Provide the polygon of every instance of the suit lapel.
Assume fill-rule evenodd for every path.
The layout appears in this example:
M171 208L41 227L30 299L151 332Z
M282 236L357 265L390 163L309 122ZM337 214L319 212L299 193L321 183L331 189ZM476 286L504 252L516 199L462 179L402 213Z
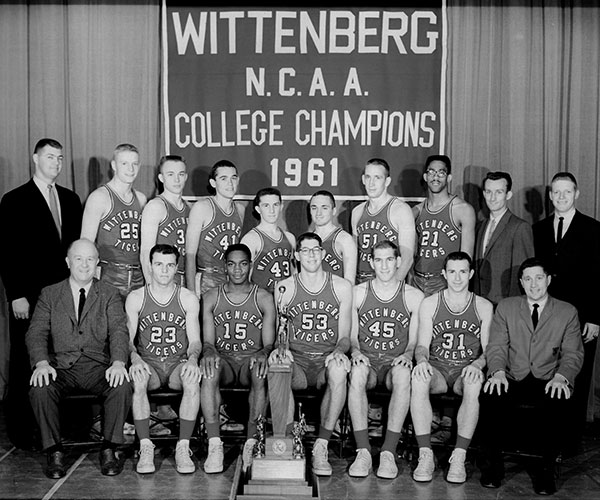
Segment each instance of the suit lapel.
M74 301L70 285L69 278L63 282L61 293L61 298L64 307L69 317L76 326L77 320L75 309Z
M484 256L487 256L489 254L490 250L498 239L500 235L504 230L507 225L509 220L512 215L510 211L506 210L508 211L504 214L491 236L490 242L489 242ZM488 225L490 224L490 220L488 218Z
M552 315L552 311L554 307L554 299L550 296L548 296L548 299L543 309L538 322L538 328L540 328L550 319Z
M521 318L526 326L528 332L531 334L533 333L533 323L531 318L531 314L527 300L526 296L522 296L520 311ZM539 321L538 324L539 327Z

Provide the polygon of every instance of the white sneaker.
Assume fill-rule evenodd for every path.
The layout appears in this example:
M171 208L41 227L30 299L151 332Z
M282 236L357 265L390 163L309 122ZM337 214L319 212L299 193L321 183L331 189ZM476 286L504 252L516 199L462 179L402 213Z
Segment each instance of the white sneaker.
M465 483L467 476L465 466L466 450L458 448L455 448L449 460L450 465L447 476L447 481L451 483Z
M155 447L151 441L147 440L143 440L140 444L139 455L138 464L137 462L136 469L137 473L142 474L147 474L155 472L154 455L154 451Z
M245 443L242 452L242 464L245 471L252 465L254 448L258 440L254 438L248 438Z
M431 481L433 477L433 473L435 469L434 457L433 452L430 448L421 448L419 453L418 464L413 473L413 480L420 482L424 482Z
M332 476L332 468L328 461L328 441L321 438L317 438L313 446L312 455L312 469L315 474L321 476Z
M362 448L357 450L357 455L354 461L351 465L349 469L349 475L353 477L366 477L370 474L372 467L372 458L371 454L368 449Z
M219 473L223 471L223 462L224 458L223 443L219 438L216 439L209 439L209 446L208 455L204 464L204 471L207 473Z
M393 479L397 477L398 473L398 469L394 455L392 452L386 450L380 453L380 463L376 475L381 478L389 479Z
M176 469L178 473L185 474L189 474L195 472L196 467L194 463L191 458L192 452L189 447L189 441L185 440L186 441L178 441L176 446L175 455Z

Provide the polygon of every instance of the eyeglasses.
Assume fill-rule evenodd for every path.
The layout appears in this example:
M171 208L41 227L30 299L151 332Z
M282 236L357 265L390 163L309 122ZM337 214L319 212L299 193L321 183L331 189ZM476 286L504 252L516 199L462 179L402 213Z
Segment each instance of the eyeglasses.
M429 177L437 177L442 178L447 177L448 173L446 170L440 170L428 169L426 172Z
M322 247L317 247L309 248L305 247L298 250L298 252L304 256L308 256L309 254L313 255L317 255L322 251Z

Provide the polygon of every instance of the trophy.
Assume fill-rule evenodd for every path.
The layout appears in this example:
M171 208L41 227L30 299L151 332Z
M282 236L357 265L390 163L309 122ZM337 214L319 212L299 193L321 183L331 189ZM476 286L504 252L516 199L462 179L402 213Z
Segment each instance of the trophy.
M287 307L282 305L282 298L286 287L279 287L280 296L277 305L278 319L277 340L278 344L276 360L270 364L268 375L268 385L273 431L273 437L265 437L265 456L253 461L251 474L253 479L304 479L305 473L305 463L303 451L298 445L301 440L301 431L299 427L294 438L286 435L286 427L293 422L293 407L291 412L291 359L287 354L289 347L289 331L291 324L287 311Z

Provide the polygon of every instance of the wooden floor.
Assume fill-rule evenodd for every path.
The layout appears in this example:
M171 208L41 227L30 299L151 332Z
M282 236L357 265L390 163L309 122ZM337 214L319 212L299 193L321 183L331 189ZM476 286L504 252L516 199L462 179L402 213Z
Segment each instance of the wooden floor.
M0 499L189 499L193 498L215 500L229 498L236 461L240 450L238 444L226 443L225 470L222 474L206 475L201 468L206 454L198 441L193 447L198 470L192 475L179 475L174 468L173 443L165 442L158 446L156 459L157 471L153 475L141 476L135 472L135 460L132 447L124 449L125 467L121 475L111 478L100 475L98 445L72 446L68 448L69 473L59 481L47 479L43 472L45 457L44 453L15 450L6 439L3 416L0 404ZM321 497L325 499L387 500L407 498L420 500L439 499L461 500L470 499L511 499L536 498L523 461L508 460L506 478L499 490L484 489L479 484L480 471L472 464L469 468L469 478L464 485L451 485L444 480L444 469L439 467L431 483L422 484L412 481L411 470L415 466L404 459L399 459L400 475L394 480L383 480L372 475L364 479L356 479L348 477L347 470L353 458L353 450L347 448L340 459L333 444L330 450L330 458L334 471L332 477L319 479ZM582 453L563 462L558 483L559 491L552 497L556 499L599 500L600 494L600 425L595 432L591 425L587 430Z

